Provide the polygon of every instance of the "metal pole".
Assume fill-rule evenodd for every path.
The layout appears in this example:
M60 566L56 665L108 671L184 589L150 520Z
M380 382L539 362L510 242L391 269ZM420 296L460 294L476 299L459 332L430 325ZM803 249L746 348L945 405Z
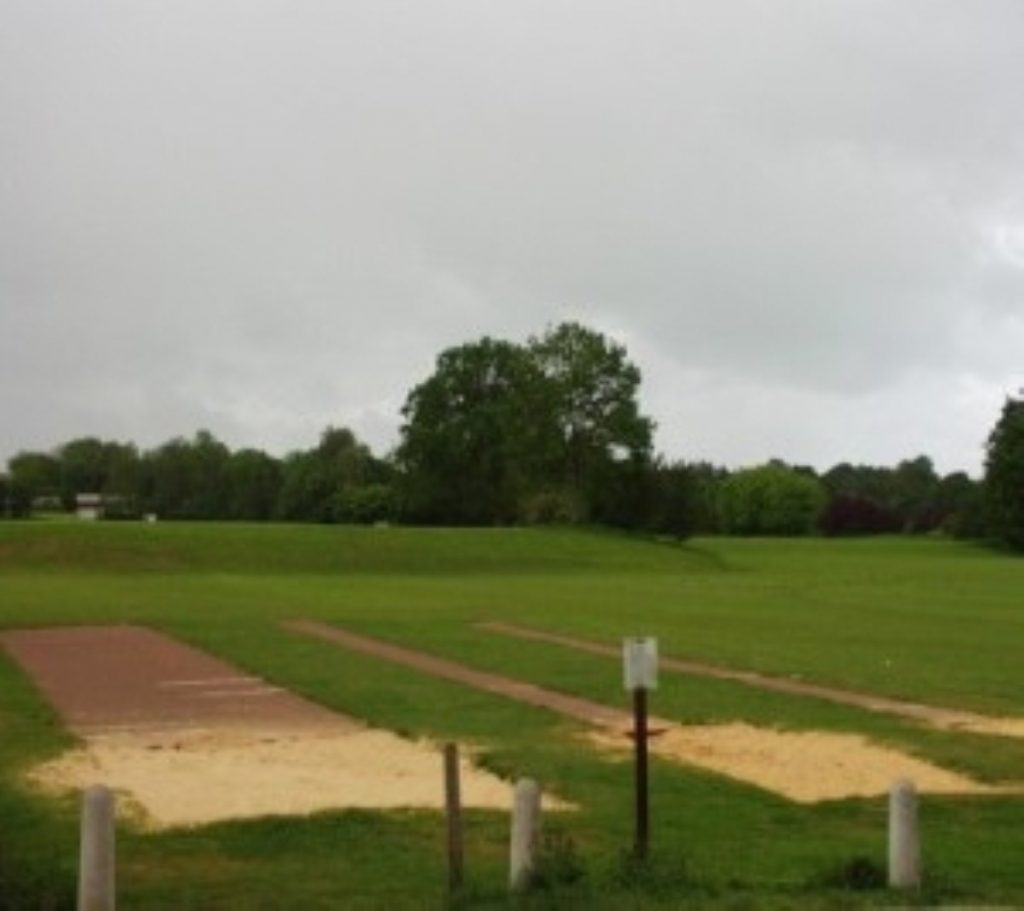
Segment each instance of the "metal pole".
M648 766L647 694L645 687L636 687L634 691L635 783L636 821L635 853L638 859L645 859L648 853L649 833Z

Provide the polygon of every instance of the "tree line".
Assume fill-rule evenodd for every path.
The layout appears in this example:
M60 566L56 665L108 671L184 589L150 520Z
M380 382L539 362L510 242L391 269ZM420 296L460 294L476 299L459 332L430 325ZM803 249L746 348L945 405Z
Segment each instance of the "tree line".
M692 533L841 535L942 532L963 537L993 537L1024 550L1024 400L1009 398L988 442L985 480L980 482L959 471L941 477L924 455L887 467L841 463L824 472L778 460L734 472L711 464L667 460L653 451L654 422L641 413L638 400L641 373L621 345L578 323L565 323L521 344L487 337L442 351L431 375L409 392L403 409L400 442L393 452L379 458L347 428L327 427L316 446L278 458L255 448L231 449L205 430L142 452L136 445L88 437L72 440L48 452L26 451L13 456L0 480L0 502L8 516L27 516L34 510L73 509L78 493L102 493L108 518L130 518L149 513L172 519L282 520L333 523L397 522L456 525L537 524L597 524L682 537Z
M317 446L279 459L255 448L232 450L204 429L190 439L176 438L143 453L134 444L105 441L93 437L77 438L49 452L21 452L9 460L5 496L8 513L16 517L40 510L74 510L79 493L99 493L103 498L107 518L136 518L149 513L168 519L283 520L327 522L365 522L394 516L394 467L386 460L378 458L347 429L326 428Z

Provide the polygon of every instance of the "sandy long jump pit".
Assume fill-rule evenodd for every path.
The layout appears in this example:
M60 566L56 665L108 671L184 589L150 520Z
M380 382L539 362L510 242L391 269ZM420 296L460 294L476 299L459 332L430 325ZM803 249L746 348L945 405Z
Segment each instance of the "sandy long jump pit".
M896 779L910 778L922 792L946 794L973 794L1020 793L1019 785L991 786L859 735L821 731L787 731L739 723L712 725L685 725L652 716L649 720L651 732L650 751L664 758L729 776L803 803L884 795ZM294 620L284 624L294 632L324 639L340 646L525 703L542 707L592 726L585 736L593 743L626 757L632 749L632 715L624 710L484 671L318 621Z
M0 634L0 644L21 664L83 742L83 746L30 771L30 781L49 790L77 789L101 783L129 796L146 824L159 827L274 814L303 814L331 808L438 808L443 802L440 749L425 743L415 743L326 709L160 633L139 626L77 627L11 631ZM512 800L508 783L461 760L462 797L465 806L507 808Z

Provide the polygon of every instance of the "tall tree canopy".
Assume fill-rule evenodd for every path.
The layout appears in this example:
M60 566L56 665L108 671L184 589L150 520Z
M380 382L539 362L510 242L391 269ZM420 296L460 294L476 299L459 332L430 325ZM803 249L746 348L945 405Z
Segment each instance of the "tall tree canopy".
M811 533L815 530L826 501L825 489L817 478L778 463L770 463L763 466L737 471L720 485L718 504L723 531L738 534L798 535Z
M411 391L402 412L405 422L397 458L406 478L407 509L413 518L422 521L480 524L517 521L525 498L542 484L555 455L556 430L551 409L551 394L540 371L526 349L505 341L486 338L449 349L438 357L434 374Z
M78 493L103 493L105 514L108 518L128 518L151 512L168 519L219 519L262 520L277 518L299 521L344 522L375 522L399 517L393 466L378 458L346 428L327 427L315 448L292 453L282 461L252 447L234 452L204 429L191 438L177 437L141 455L136 445L84 437L57 446L52 453L21 452L9 460L9 474L0 493L0 513L15 515L28 515L32 508L51 509L61 500L65 509L72 510Z
M1024 551L1024 398L1008 398L1004 405L1000 418L990 434L987 445L986 471L984 484L991 532L1014 550Z
M607 480L610 465L619 462L648 463L651 453L653 422L640 414L637 398L641 377L639 369L628 360L625 348L604 336L577 323L563 323L541 337L531 339L528 350L548 383L550 418L558 428L560 439L559 464L562 484L591 503L597 494L596 486Z
M903 460L894 467L887 467L839 463L820 477L832 499L823 520L823 529L830 534L866 534L888 532L926 533L942 529L961 535L976 536L980 533L980 485L961 471L939 478L929 457L920 455L912 459Z
M31 452L20 452L9 460L8 467L11 485L18 488L29 500L38 497L58 497L61 489L61 469L59 459L51 453Z
M147 510L168 518L191 519L209 519L225 517L227 513L229 448L206 430L199 430L192 439L174 438L147 455L146 466L149 480L144 498Z
M264 520L273 517L281 485L281 468L279 462L260 450L248 448L231 454L226 467L228 488L227 504L227 516L234 519L249 520Z
M278 508L279 517L290 519L312 519L322 522L346 521L354 517L347 514L346 505L353 490L385 480L384 469L365 444L361 443L350 429L328 427L322 434L319 444L311 450L293 453L285 459Z
M559 325L524 346L489 338L448 349L439 356L434 373L410 393L402 413L405 419L398 459L405 476L407 504L411 516L422 521L482 524L537 520L571 521L589 517L626 522L625 492L639 488L639 474L650 461L652 422L640 415L636 397L641 376L620 345L576 323Z

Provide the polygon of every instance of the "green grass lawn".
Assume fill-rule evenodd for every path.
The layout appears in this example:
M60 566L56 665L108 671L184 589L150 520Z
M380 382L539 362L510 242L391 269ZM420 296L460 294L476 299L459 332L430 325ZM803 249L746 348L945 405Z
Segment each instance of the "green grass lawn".
M729 779L658 762L653 769L654 854L649 869L636 870L623 855L631 840L629 768L581 744L578 725L549 713L280 631L280 618L311 616L503 674L624 706L618 662L549 645L511 640L474 628L477 620L502 619L610 641L632 634L657 635L663 653L993 713L1024 714L1024 561L943 540L697 540L682 546L596 532L521 529L475 530L362 529L269 525L0 523L0 627L131 621L158 627L334 708L407 734L471 741L482 749L482 763L510 778L531 774L581 807L551 822L577 855L552 859L548 886L521 905L541 907L827 907L893 903L886 891L844 892L839 872L857 856L884 861L885 809L883 800L853 800L803 807ZM444 904L443 824L436 812L357 812L233 823L150 835L125 827L119 841L122 904L142 908L423 908ZM19 783L25 767L66 747L70 738L18 669L0 652L0 893L13 907L70 906L74 887L76 805L34 796ZM933 731L856 709L758 691L735 684L663 674L652 709L681 721L740 720L783 727L858 731L987 780L1024 779L1024 741ZM923 805L928 900L1024 903L1024 798L925 798ZM469 813L467 907L503 907L507 819L500 813Z

